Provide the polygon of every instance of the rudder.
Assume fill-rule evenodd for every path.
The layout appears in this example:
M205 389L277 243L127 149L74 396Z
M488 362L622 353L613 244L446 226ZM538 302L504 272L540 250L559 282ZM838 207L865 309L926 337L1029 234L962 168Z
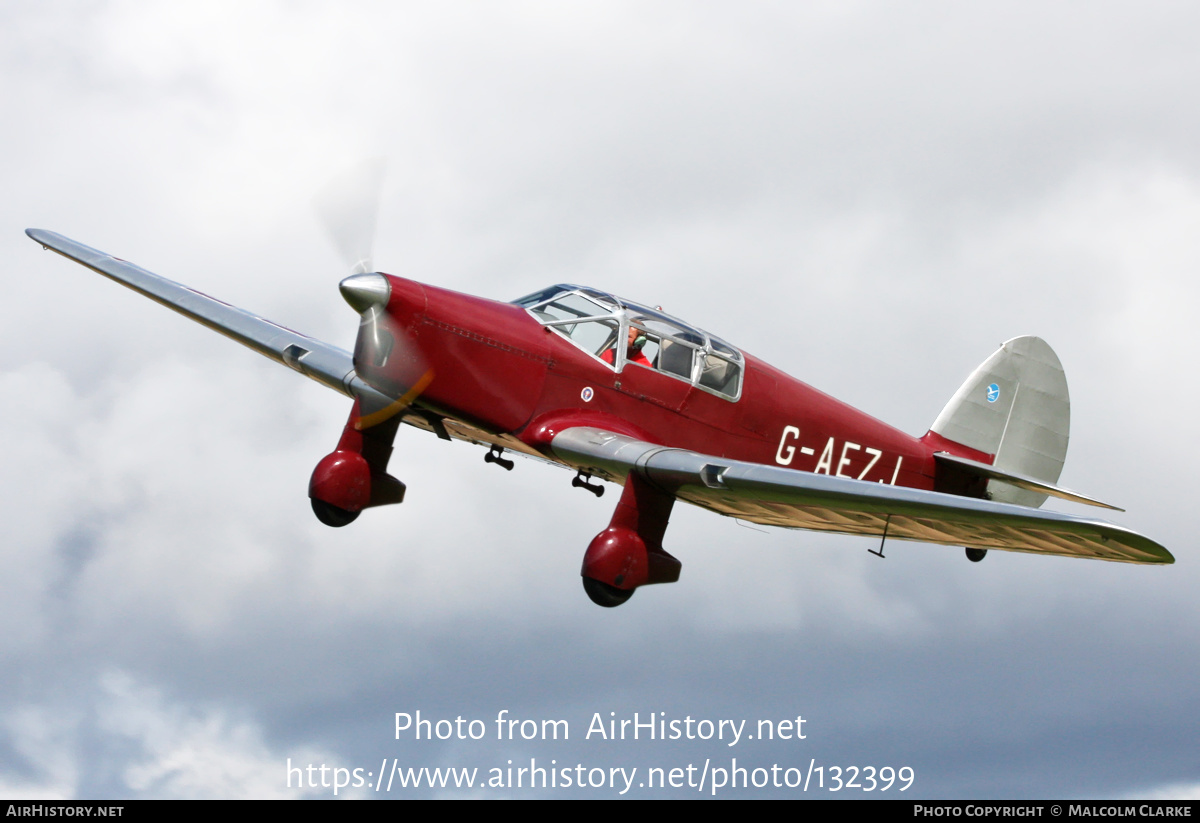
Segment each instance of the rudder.
M970 375L938 416L930 431L946 439L995 457L991 465L1000 470L1037 479L1051 485L1056 484L1064 463L1069 439L1070 403L1065 374L1058 358L1047 343L1034 335L1010 339ZM987 486L992 500L1039 508L1046 498L1045 494L1023 489L992 479Z

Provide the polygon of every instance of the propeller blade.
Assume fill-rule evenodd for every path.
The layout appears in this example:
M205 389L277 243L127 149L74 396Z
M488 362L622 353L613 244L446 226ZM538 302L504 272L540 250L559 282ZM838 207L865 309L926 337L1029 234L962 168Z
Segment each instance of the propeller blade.
M358 430L370 428L390 419L413 403L432 381L433 372L412 335L391 316L387 309L392 287L386 276L374 272L372 252L385 164L382 158L375 158L356 165L337 177L316 196L315 206L330 236L352 273L340 282L339 289L345 300L360 316L360 326L354 349L353 362L357 375L388 398L366 399L354 424Z
M384 158L373 158L354 166L336 177L319 192L314 201L315 208L337 250L353 274L374 272L372 254L385 166Z

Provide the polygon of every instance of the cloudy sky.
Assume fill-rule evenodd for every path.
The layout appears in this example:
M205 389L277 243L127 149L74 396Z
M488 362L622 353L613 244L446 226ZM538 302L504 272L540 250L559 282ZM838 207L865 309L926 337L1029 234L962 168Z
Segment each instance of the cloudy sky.
M1188 482L1200 453L1193 431L1200 389L1187 371L1196 351L1200 253L1200 13L1189 3L707 3L212 3L6 3L0 11L3 298L0 302L0 442L6 470L0 475L0 795L22 797L323 797L332 789L289 786L287 766L478 768L522 767L651 768L910 768L916 779L900 797L1195 796L1200 792L1200 636ZM36 246L22 234L29 225L57 231L335 344L350 347L358 320L335 290L345 269L313 214L312 196L343 167L374 155L387 159L375 261L384 271L504 300L558 281L584 282L667 308L821 389L920 435L968 373L1008 337L1038 333L1057 350L1071 384L1074 429L1062 483L1127 508L1113 518L1164 543L1179 562L1161 569L993 552L977 566L953 548L893 543L880 561L873 540L755 529L680 505L664 542L684 563L679 584L645 589L616 611L593 607L578 584L582 553L615 504L569 487L570 473L523 460L511 474L483 464L481 449L402 430L391 467L410 487L404 505L371 511L343 531L319 525L305 499L309 472L337 442L349 401ZM756 723L804 716L805 740L611 741L585 736L592 719L632 716ZM487 722L484 740L396 740L396 712ZM618 796L614 789L358 790L365 796ZM495 717L569 721L569 741L496 740ZM827 789L727 789L723 796L880 796L853 788L831 795ZM626 796L692 797L697 788L640 788Z

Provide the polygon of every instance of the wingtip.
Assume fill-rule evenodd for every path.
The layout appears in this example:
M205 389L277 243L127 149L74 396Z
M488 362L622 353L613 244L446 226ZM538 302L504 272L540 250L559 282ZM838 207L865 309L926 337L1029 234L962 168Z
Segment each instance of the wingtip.
M1146 539L1151 544L1150 551L1154 558L1146 562L1157 565L1172 565L1177 561L1172 553L1162 545Z
M35 228L27 228L25 232L27 236L45 247L49 246L49 238L55 234L47 230Z

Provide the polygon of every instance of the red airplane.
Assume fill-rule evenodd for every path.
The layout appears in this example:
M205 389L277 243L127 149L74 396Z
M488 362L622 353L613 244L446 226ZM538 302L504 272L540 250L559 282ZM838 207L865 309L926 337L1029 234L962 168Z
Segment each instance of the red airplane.
M402 502L406 486L387 472L394 436L401 423L489 447L485 460L511 470L506 450L565 464L579 471L572 484L601 496L604 479L624 486L609 526L593 538L584 555L582 577L588 597L601 606L620 606L639 586L677 581L682 565L661 544L676 499L753 523L880 537L902 540L963 546L975 562L993 549L1148 564L1175 562L1164 546L1116 524L1038 509L1047 496L1114 508L1056 485L1065 458L1069 427L1069 401L1063 368L1048 345L1034 336L1010 339L969 377L922 438L911 437L776 370L725 341L661 311L590 288L560 284L506 304L379 273L359 273L342 280L339 291L362 319L353 354L303 335L52 232L28 229L31 239L354 399L337 447L316 465L308 492L316 517L329 526L347 526L366 508Z

